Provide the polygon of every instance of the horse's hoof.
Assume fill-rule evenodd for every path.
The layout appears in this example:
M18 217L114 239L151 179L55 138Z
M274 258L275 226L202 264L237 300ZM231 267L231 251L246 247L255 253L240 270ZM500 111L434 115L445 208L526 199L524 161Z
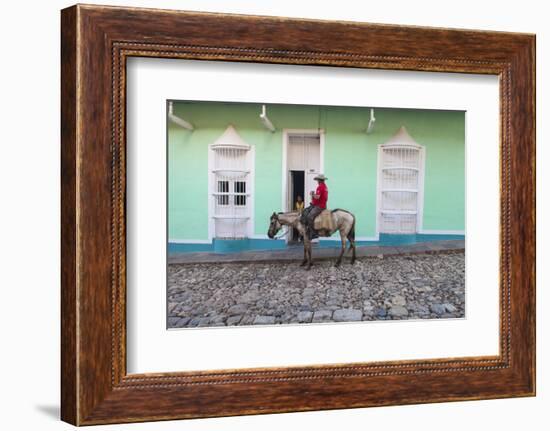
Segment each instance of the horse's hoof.
M351 260L351 263L352 265L355 264L355 259Z
M339 267L341 263L342 262L337 261L339 262L336 262L334 266L337 267Z
M302 261L304 262L301 262L300 266L302 267L306 265L307 261Z

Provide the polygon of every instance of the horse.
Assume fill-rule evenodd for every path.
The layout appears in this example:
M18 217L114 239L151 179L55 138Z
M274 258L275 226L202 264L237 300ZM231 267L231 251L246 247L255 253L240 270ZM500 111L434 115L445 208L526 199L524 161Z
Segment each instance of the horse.
M335 266L339 266L346 249L346 244L349 239L352 252L351 264L355 263L356 257L355 234L355 216L349 211L342 209L333 209L331 213L334 228L331 232L327 230L319 231L319 236L330 237L334 232L339 231L341 242L341 250ZM312 265L311 241L307 234L305 225L301 222L301 213L294 211L292 212L285 212L273 213L270 218L270 224L267 235L270 239L274 239L277 234L282 228L282 226L288 226L296 229L303 236L304 256L301 266L307 265L308 271Z

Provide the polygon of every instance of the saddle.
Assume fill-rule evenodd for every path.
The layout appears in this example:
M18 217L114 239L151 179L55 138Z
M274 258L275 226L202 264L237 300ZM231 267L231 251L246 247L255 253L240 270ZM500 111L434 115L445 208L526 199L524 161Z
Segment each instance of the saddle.
M329 209L325 209L314 219L314 229L320 233L318 234L326 234L322 231L327 231L326 235L330 234L335 228L335 223L333 217L332 211Z

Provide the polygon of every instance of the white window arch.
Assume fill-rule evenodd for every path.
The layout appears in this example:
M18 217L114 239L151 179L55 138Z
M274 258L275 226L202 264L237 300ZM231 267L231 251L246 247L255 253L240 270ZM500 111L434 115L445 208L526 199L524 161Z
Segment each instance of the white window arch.
M425 148L414 141L405 128L401 127L396 134L385 143L379 146L378 167L378 224L380 233L403 234L409 234L416 233L421 229L423 200Z
M253 192L253 147L244 142L231 124L217 141L209 146L209 229L211 238L230 239L240 239L252 236Z

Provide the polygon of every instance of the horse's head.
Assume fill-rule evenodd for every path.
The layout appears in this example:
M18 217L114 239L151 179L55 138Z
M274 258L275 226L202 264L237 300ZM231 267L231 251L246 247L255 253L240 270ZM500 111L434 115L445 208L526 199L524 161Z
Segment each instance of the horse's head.
M270 220L270 224L267 235L271 239L273 239L281 228L282 228L282 226L279 220L278 216L275 212L271 215Z

